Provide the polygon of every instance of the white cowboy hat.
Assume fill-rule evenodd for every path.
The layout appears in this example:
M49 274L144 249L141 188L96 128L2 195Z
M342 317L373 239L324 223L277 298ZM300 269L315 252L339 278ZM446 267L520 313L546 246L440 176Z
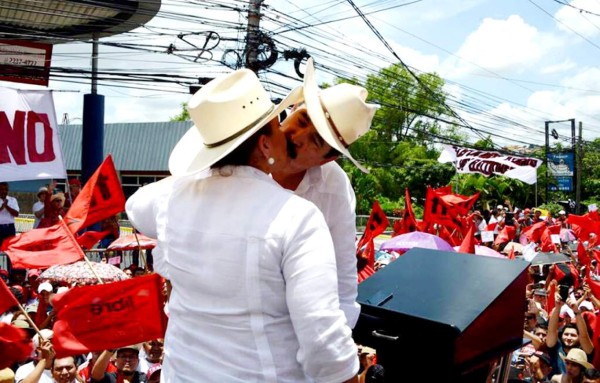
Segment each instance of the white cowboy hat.
M584 350L577 348L572 348L568 353L565 358L561 353L560 356L563 361L567 361L581 365L584 369L593 368L593 365L587 361L587 356Z
M176 145L170 156L169 163L169 170L174 175L183 175L201 171L206 169L226 156L271 120L279 115L286 107L297 102L301 97L301 86L295 89L277 106L272 103L269 96L262 86L255 73L247 69L241 69L214 79L205 85L193 95L188 104L188 110L194 126L188 130Z
M368 173L368 170L352 157L347 148L352 143L369 130L374 115L379 105L365 103L368 93L365 88L350 84L344 83L320 90L315 79L313 59L309 58L306 65L304 80L304 96L307 112L319 135L333 148L337 150L353 162L361 171Z

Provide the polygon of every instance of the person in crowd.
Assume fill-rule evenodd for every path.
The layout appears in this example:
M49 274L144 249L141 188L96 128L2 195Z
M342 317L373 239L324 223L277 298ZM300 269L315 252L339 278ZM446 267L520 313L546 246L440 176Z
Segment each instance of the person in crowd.
M529 375L531 378L531 382L536 383L546 383L550 382L550 378L552 375L552 362L550 357L547 353L540 351L535 351L527 360L527 366Z
M584 371L583 376L583 383L600 383L600 370L599 370L595 368L589 368Z
M139 368L140 371L145 372L149 376L148 372L149 368L157 364L161 364L163 356L164 350L164 339L154 339L143 343L141 352L142 356L140 359Z
M15 235L16 235L15 218L19 216L19 207L17 199L8 195L9 189L9 184L6 182L0 182L0 248L4 240Z
M309 59L306 67L303 90L305 102L295 109L281 124L288 143L291 160L288 166L272 172L273 177L281 186L314 203L323 214L333 239L336 257L340 304L350 326L354 328L360 312L360 306L356 303L357 291L357 266L355 240L356 234L356 219L355 214L356 200L354 191L346 173L334 160L343 155L349 159L360 169L367 172L349 153L348 146L369 131L373 117L378 106L365 102L368 92L363 87L347 84L340 84L320 91L315 80L313 61Z
M81 378L77 375L77 366L75 357L71 356L69 356L62 358L55 358L52 363L51 372L55 383L76 383L83 382Z
M286 139L276 118L285 107L298 101L300 89L295 89L280 105L274 106L253 71L243 69L218 78L203 86L190 100L188 107L195 126L179 141L171 155L169 167L174 176L141 188L127 201L126 210L132 224L144 234L159 240L154 255L154 270L171 281L172 286L161 379L168 382L214 381L233 382L263 381L294 382L325 381L356 382L359 365L356 348L338 300L335 255L330 234L322 214L313 204L280 187L268 174L289 166ZM217 252L219 257L201 256Z
M78 368L78 374L84 382L89 383L91 382L91 376L93 368L100 355L102 354L102 351L94 351L89 354L87 358ZM114 363L110 359L105 371L111 373L117 372L117 369Z
M116 350L115 366L117 370L116 372L108 372L107 370L113 352L109 350L103 351L98 358L92 369L91 380L92 383L146 383L147 379L146 374L138 371L140 345L131 345L130 346L122 347Z
M147 373L148 381L148 383L159 383L161 380L161 372L162 368L161 364L155 364L150 367Z
M48 193L46 197L44 211L44 217L40 221L38 228L43 228L50 227L54 225L58 224L60 217L64 217L65 213L64 205L65 201L64 193L60 192L54 194L54 190L56 186L56 182L54 182L49 185L48 189Z
M75 178L73 178L68 181L69 189L69 193L68 191L65 195L65 201L64 208L66 212L71 206L74 201L79 194L81 189L81 181Z
M584 350L577 348L571 348L566 356L561 355L561 359L564 361L566 368L565 372L560 374L555 375L552 377L551 382L562 383L579 383L583 382L583 377L585 369L593 368L593 365L587 361L587 356Z
M39 224L41 220L44 216L45 201L48 193L48 188L44 186L39 188L37 195L38 201L35 202L32 207L32 211L34 215L34 220L33 229L38 228Z
M36 334L32 340L34 348L35 356L33 361L19 367L15 373L15 383L53 383L51 368L55 355L51 341L54 334L52 330L46 329L42 329L40 332L42 336L40 338L40 334Z
M586 324L578 308L575 300L568 298L566 303L559 299L557 299L555 307L550 316L548 326L548 333L546 339L549 354L553 360L553 370L557 373L567 373L567 367L564 361L564 356L568 354L571 349L576 348L584 351L585 354L591 354L594 349ZM570 306L574 313L576 324L567 323L562 329L559 329L559 314L564 305Z

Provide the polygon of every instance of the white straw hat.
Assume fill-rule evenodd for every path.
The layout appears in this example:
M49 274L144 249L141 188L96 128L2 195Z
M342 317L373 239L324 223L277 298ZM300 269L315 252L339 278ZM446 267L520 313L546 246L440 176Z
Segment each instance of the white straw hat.
M320 90L315 79L313 59L309 57L306 67L304 81L304 97L308 114L320 136L333 148L337 150L352 161L361 171L368 173L368 170L352 157L346 148L369 130L375 113L380 105L365 103L368 93L365 88L350 84L344 83Z
M220 160L230 153L261 128L274 118L278 116L285 108L301 99L302 87L297 87L277 106L272 103L268 94L264 89L255 73L247 69L241 69L214 79L202 87L199 91L194 94L188 104L189 113L194 125L179 141L170 155L169 164L169 170L174 175L184 175L204 170Z

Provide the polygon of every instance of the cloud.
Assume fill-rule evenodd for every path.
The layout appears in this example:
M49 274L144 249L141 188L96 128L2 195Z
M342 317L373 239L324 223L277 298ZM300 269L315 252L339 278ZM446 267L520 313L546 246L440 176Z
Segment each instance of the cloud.
M570 6L564 6L559 9L554 16L557 21L557 28L563 31L571 34L576 33L588 38L597 36L600 32L600 24L598 21L598 16L585 12L586 11L597 14L600 14L600 3L587 0L574 0L570 2Z
M560 63L555 64L547 66L541 68L540 73L543 74L553 74L561 72L565 72L575 68L577 64L571 60L567 58L567 59Z
M504 20L485 18L477 30L470 34L456 53L456 57L451 57L443 63L442 72L448 78L458 78L474 74L484 74L489 75L490 71L500 75L508 73L521 73L537 64L553 48L562 43L551 35L540 32L534 27L526 23L521 16L513 15Z

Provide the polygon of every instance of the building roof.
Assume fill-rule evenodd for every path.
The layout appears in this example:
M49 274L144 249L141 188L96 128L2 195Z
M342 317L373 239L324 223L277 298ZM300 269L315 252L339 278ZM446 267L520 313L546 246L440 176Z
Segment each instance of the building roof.
M177 122L129 123L104 124L104 157L111 153L118 171L146 171L167 172L170 153L178 141L193 124L192 121ZM62 144L62 148L65 165L68 171L81 171L82 137L82 125L58 125Z

